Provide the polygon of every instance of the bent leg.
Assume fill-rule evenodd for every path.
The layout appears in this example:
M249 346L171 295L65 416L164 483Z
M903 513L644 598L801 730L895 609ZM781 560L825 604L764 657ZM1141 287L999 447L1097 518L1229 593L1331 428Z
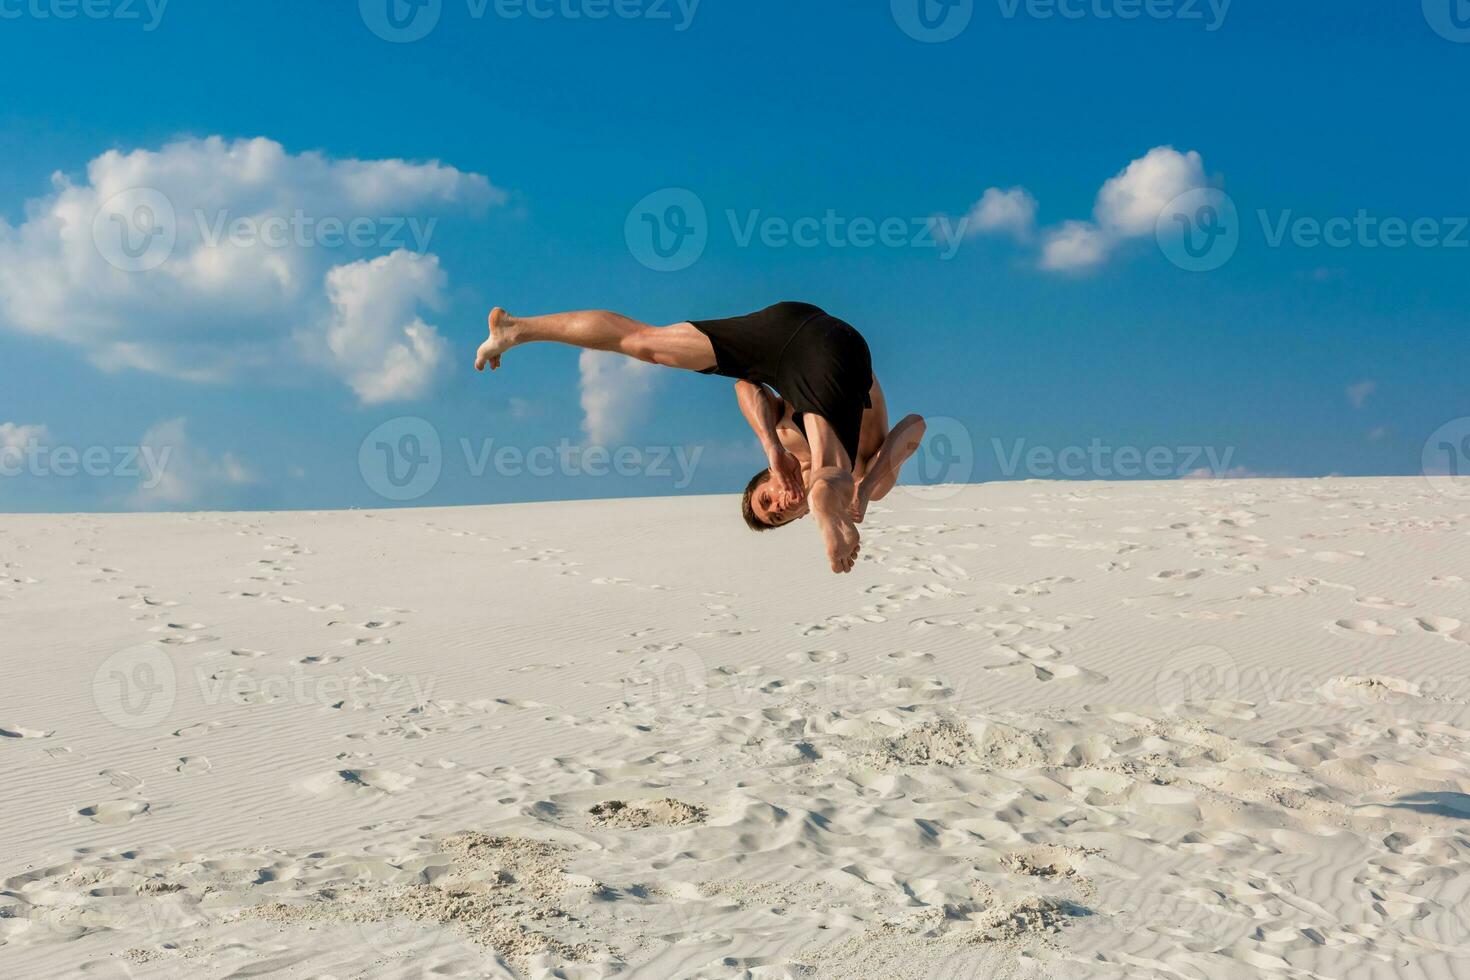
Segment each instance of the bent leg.
M896 425L871 461L854 497L853 519L860 524L865 517L867 506L871 501L884 499L896 484L901 468L920 446L926 430L925 422L921 416L910 414Z
M516 317L497 307L489 316L489 337L477 351L476 370L483 370L487 363L493 370L499 367L501 357L512 348L531 342L554 342L585 349L613 352L658 365L698 371L714 367L716 362L713 347L708 338L691 323L686 322L659 328L609 311L580 311L529 317Z

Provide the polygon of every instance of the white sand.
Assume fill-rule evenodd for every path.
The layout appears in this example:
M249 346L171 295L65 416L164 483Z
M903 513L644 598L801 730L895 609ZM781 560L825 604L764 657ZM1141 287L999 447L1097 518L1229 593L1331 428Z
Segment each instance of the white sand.
M1218 483L992 485L935 497L902 492L874 510L854 575L826 573L813 527L751 536L728 497L343 514L0 517L0 976L603 977L1453 978L1470 976L1470 504L1412 479Z

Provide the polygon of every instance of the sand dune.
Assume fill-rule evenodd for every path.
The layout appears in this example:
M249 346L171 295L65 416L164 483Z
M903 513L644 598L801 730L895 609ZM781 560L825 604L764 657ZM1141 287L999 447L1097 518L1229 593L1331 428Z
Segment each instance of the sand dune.
M846 578L825 573L812 527L751 536L727 497L377 512L0 518L0 599L7 677L0 709L0 974L7 976L757 978L1454 978L1470 970L1470 562L1470 508L1417 479L1013 485L899 492L871 512L860 567Z

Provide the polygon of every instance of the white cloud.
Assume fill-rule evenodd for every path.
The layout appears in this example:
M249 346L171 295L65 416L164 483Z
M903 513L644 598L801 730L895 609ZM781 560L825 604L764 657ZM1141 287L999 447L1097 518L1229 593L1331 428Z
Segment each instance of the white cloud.
M1377 426L1370 429L1366 434L1368 441L1375 442L1379 442L1390 436L1391 430L1388 426Z
M1020 241L1028 241L1034 231L1038 204L1036 199L1021 186L1003 190L994 187L987 189L968 214L968 234L1008 234Z
M148 430L140 441L141 472L139 486L132 499L133 505L144 508L166 508L193 504L207 492L249 484L255 481L255 475L231 453L215 456L190 443L186 418L176 418L159 423Z
M1046 233L1040 264L1043 269L1054 271L1064 271L1091 268L1105 261L1113 245L1112 239L1090 222L1080 221L1070 221Z
M484 177L435 162L333 159L316 152L293 154L267 138L235 140L211 137L176 141L155 150L110 151L91 160L81 181L56 173L50 194L27 202L25 221L14 227L0 220L0 328L49 337L78 346L102 369L132 368L203 383L298 371L300 334L334 322L327 286L334 268L402 248L425 252L439 215L501 203L505 196ZM408 333L405 364L383 369L414 376L434 344ZM379 391L363 379L360 361L317 362L336 370L361 393ZM128 271L123 233L149 263L138 271ZM382 275L417 275L411 263L383 267Z
M1348 398L1353 407L1359 409L1363 408L1369 398L1377 392L1377 382L1370 380L1347 386L1345 391Z
M1199 152L1182 153L1168 146L1159 146L1132 162L1103 184L1097 195L1091 220L1071 220L1043 230L1038 264L1047 271L1074 272L1092 269L1106 262L1120 245L1130 240L1153 235L1160 215L1171 202L1189 191L1209 186ZM1034 237L1038 204L1035 198L1021 186L1005 190L990 187L968 214L968 234L1007 233L1023 243Z
M46 426L37 424L19 424L12 422L0 423L0 455L8 457L12 455L24 455L29 445L45 446L51 436Z
M580 387L580 401L583 414L583 429L590 445L610 445L625 437L633 424L641 418L647 407L658 367L611 352L584 350L579 357Z
M1153 235L1159 216L1168 204L1188 191L1207 186L1201 155L1193 151L1183 154L1166 145L1151 150L1143 157L1133 161L1120 173L1106 182L1098 194L1094 214L1099 226L1117 239Z
M416 312L420 304L439 309L447 279L436 258L401 250L385 256L335 267L326 274L326 291L333 308L323 333L327 361L345 378L365 405L418 397L426 393L436 373L448 356L447 343Z
M1134 161L1103 185L1096 199L1093 222L1072 221L1048 233L1041 262L1042 268L1055 271L1081 271L1097 267L1108 259L1117 246L1128 240L1153 235L1160 215L1171 202L1188 191L1208 186L1202 160L1198 152L1181 153L1169 146L1159 146Z

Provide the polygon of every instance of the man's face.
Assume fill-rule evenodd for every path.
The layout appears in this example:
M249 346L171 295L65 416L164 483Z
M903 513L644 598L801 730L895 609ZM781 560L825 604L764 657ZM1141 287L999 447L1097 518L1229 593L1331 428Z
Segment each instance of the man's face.
M751 508L759 519L773 527L778 527L806 516L809 510L807 499L793 500L776 490L772 481L768 479L755 492L751 498Z

